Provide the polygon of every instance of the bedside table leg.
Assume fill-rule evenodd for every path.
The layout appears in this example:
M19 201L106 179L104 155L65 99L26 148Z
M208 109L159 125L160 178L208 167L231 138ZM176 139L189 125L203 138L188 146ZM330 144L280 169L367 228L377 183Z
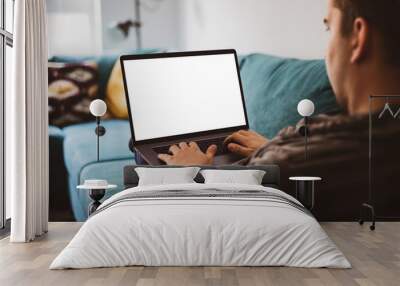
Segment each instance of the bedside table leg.
M296 184L296 197L308 210L312 210L314 207L314 200L315 202L314 193L314 182L312 181L297 181Z
M93 189L89 191L89 197L94 201L90 203L88 207L88 214L89 216L97 210L97 209L101 204L100 200L104 197L105 193L105 190L103 189Z

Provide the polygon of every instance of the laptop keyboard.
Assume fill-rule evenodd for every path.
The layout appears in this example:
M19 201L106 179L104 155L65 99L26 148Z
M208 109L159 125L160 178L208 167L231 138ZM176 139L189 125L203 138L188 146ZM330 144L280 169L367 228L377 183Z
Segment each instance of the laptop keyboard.
M195 141L203 152L206 152L207 148L212 145L216 145L217 147L217 151L216 155L223 155L228 153L228 151L224 145L223 143L225 138L213 138L211 139L210 139ZM170 145L166 146L162 146L153 148L154 151L158 154L167 154L171 153L169 151Z

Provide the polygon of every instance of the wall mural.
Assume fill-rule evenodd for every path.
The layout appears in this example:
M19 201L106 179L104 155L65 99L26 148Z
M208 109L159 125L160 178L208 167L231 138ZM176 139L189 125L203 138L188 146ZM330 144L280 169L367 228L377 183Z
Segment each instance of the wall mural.
M275 143L274 148L283 152L271 152L267 147L259 151L260 158L243 158L242 163L280 164L282 189L291 194L295 193L295 187L288 177L308 175L321 177L316 195L317 203L313 211L319 220L353 220L359 218L360 207L365 201L374 206L378 217L400 218L399 193L394 188L400 158L397 151L400 141L399 123L400 109L395 100L384 97L379 100L382 108L373 117L373 197L368 198L369 183L369 117L349 121L344 110L338 104L328 78L325 60L303 60L273 56L266 53L239 54L239 65L250 128ZM132 23L126 40L129 44L108 49L108 43L103 43L90 54L78 55L52 54L49 58L49 129L50 151L50 220L74 220L83 221L87 219L87 208L91 201L86 191L77 191L77 186L90 178L104 179L118 187L106 193L106 198L123 190L122 170L124 166L135 164L138 159L129 147L131 134L120 63L120 55L164 52L175 48L175 43L158 44L155 38L161 39L161 35L146 34L146 30L151 24L143 20L142 27L144 49L136 49L136 42L129 42L130 37L137 35L132 28L140 27L132 12L117 17L107 14L108 10L104 9L106 15L100 15L102 32L107 33L129 19ZM96 126L95 118L90 114L89 105L95 99L105 100L108 112L102 118L102 124L107 131L100 139L100 156L97 162L96 135L93 131ZM315 114L309 119L308 148L308 159L304 161L304 141L301 118L297 111L298 102L307 98L315 103ZM157 11L163 14L161 22L166 25L165 33L170 40L178 33L176 21L177 15L170 13L174 7L163 10L168 1L164 1ZM132 8L134 1L126 1L131 6L124 6L127 10ZM160 23L151 28L158 31ZM151 11L143 12L148 18ZM50 7L56 15L55 7Z

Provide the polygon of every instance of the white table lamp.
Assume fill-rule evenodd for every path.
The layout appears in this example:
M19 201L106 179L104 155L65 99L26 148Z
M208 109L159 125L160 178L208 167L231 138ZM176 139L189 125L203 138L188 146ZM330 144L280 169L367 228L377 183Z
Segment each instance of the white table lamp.
M305 100L300 101L297 107L298 113L303 117L304 117L305 124L304 128L305 144L305 158L307 161L308 155L308 146L307 148L308 141L308 137L307 139L308 133L308 129L309 117L311 117L314 113L315 109L315 105L312 101L308 99L303 99Z
M311 100L305 99L301 101L300 101L297 108L299 114L303 117L308 117L312 116L315 110L315 106L314 104Z
M96 117L96 122L97 126L95 130L95 132L97 136L97 161L99 161L99 137L103 136L106 132L106 131L105 127L101 126L100 123L100 117L104 116L107 110L107 106L105 102L103 100L97 99L92 101L89 108L92 115Z

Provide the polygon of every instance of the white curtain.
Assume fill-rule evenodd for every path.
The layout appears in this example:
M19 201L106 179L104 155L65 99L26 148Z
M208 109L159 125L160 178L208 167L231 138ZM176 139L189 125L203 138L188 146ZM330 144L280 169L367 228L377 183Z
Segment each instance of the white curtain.
M47 90L47 33L46 0L16 0L15 5L14 40L14 55L13 92L12 96L6 99L6 180L6 185L11 191L11 234L10 241L15 242L26 242L30 241L46 232L48 228L48 129Z

